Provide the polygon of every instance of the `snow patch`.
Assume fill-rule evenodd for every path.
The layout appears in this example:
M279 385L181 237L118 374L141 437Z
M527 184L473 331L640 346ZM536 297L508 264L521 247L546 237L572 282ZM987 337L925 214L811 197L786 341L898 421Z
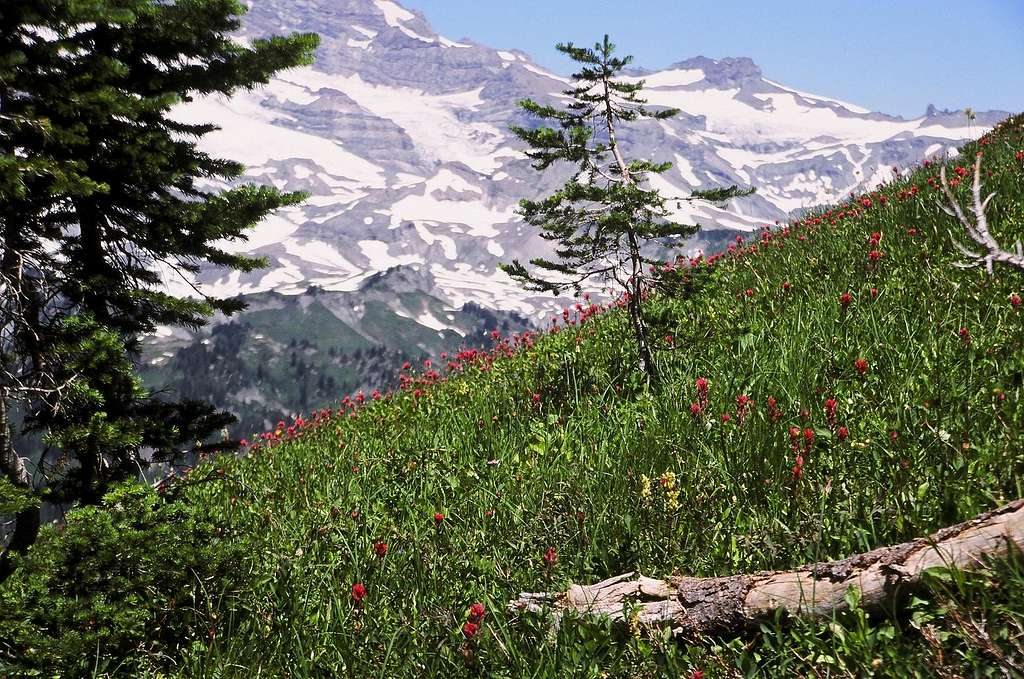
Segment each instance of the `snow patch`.
M421 240L429 246L440 242L445 256L448 260L455 260L457 257L457 249L455 241L450 237L432 233L422 222L413 222L414 226Z
M469 228L468 235L491 238L497 236L499 232L493 227L515 220L514 209L501 210L489 207L479 202L472 202L445 200L439 200L428 194L423 196L409 195L394 203L391 208L391 224L393 228L404 222L427 221L465 225Z
M702 69L672 69L654 73L646 76L634 77L623 77L622 80L629 83L645 82L645 88L662 88L683 87L701 81L706 77Z
M378 35L377 31L370 29L357 25L352 25L351 28L356 31L360 33L366 37L372 39Z
M286 253L297 258L305 263L311 264L320 271L334 273L338 270L349 274L360 272L360 268L348 260L333 246L323 241L315 240L300 242L291 238L283 243Z
M561 77L527 62L520 62L520 66L529 71L542 76L565 83L569 82L568 78Z
M482 196L484 192L480 187L471 184L467 181L447 168L444 168L426 182L426 186L425 190L427 194L437 191L445 191L449 189L459 192L466 192L475 193Z
M408 21L414 19L415 15L391 0L373 0L375 5L382 11L386 23L391 26L400 27L401 22Z
M693 188L700 186L701 182L696 175L690 162L685 158L679 154L675 154L675 167L678 171L683 179Z
M416 263L424 263L423 259L416 255L404 255L396 257L389 254L389 245L383 241L375 240L361 240L357 243L362 252L369 260L371 266L378 270L384 270L396 266L401 266Z
M461 162L482 174L489 174L499 167L494 154L505 140L505 133L496 126L486 123L466 123L459 115L461 111L475 112L485 103L481 96L483 88L443 95L429 95L417 89L369 84L357 74L346 76L328 74L308 67L291 70L279 77L315 92L324 86L342 91L360 106L376 116L391 120L407 132L421 155L430 162Z
M443 36L439 36L438 39L444 47L453 48L471 48L472 45L456 42L449 39Z
M844 101L812 94L791 88L785 86L770 80L763 78L761 79L768 84L798 95L809 100L836 104L854 113L861 114L871 114L870 110L855 105Z
M344 149L338 143L311 134L278 126L271 121L280 116L260 106L257 93L242 92L229 99L221 95L212 95L175 107L170 116L179 122L199 124L215 121L223 128L203 137L199 144L202 150L216 157L230 158L251 167L265 165L273 160L300 159L314 159L324 170L333 175L354 180L361 185L377 188L385 188L384 173L380 167Z
M424 326L437 331L440 331L448 329L448 325L437 319L428 309L414 319L418 323Z

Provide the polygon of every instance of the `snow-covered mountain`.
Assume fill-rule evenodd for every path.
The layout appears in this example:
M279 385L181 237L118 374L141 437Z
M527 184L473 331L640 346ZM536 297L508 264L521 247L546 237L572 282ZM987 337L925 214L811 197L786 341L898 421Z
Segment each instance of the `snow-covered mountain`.
M507 126L528 123L516 105L522 97L555 101L567 81L535 65L524 52L495 50L464 39L455 41L435 33L423 16L389 0L251 0L241 40L294 30L319 32L323 41L315 65L282 73L264 89L227 98L213 97L183 105L175 114L185 121L217 121L223 128L206 139L205 149L248 164L247 180L311 192L305 205L275 214L235 248L267 256L272 268L246 275L208 272L201 282L218 294L266 292L300 294L313 285L328 291L354 291L376 274L394 267L410 267L431 289L423 290L458 310L466 301L540 318L553 300L523 291L496 268L499 262L547 253L549 245L517 221L514 210L520 198L539 196L562 181L554 172L542 176L533 170ZM912 120L875 113L845 102L797 91L766 78L750 59L696 57L657 72L635 72L651 104L680 108L678 118L633 126L624 139L630 154L674 162L675 167L654 184L666 195L687 195L690 189L736 184L756 186L756 196L732 202L726 209L683 203L676 219L702 225L707 231L692 244L696 249L726 230L748 231L797 211L866 189L891 176L892 168L951 151L970 135L976 136L1003 116L1001 112L979 113L971 130L964 114L933 111Z

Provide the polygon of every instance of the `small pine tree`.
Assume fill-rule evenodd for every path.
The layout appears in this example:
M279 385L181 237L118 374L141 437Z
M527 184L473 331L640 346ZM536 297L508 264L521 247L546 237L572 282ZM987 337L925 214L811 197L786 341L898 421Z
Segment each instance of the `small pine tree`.
M650 379L658 377L641 302L650 279L646 268L656 262L644 255L645 245L653 243L669 247L682 245L699 227L670 222L666 200L657 190L645 187L649 173L664 174L673 164L626 159L618 136L620 124L646 119L663 120L677 115L678 109L651 110L639 95L645 82L628 82L618 77L633 57L613 57L615 47L606 36L591 49L576 47L572 43L556 45L556 49L582 66L571 76L573 86L562 93L572 100L563 110L524 99L520 107L543 121L553 121L558 127L527 128L514 126L511 131L530 147L526 154L542 172L560 160L577 165L577 170L562 188L544 200L521 200L519 212L526 222L541 229L541 237L556 242L557 261L538 258L529 262L544 274L533 273L517 260L501 268L529 289L557 294L571 289L578 295L583 283L593 278L617 283L623 291L641 368ZM709 200L718 203L754 192L733 187L694 192L689 196L672 200Z

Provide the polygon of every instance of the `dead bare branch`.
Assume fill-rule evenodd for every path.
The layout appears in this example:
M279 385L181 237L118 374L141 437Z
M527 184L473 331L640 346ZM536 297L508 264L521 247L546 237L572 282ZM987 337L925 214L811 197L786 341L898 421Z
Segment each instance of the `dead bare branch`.
M953 245L968 261L956 263L956 267L969 268L984 264L988 273L992 275L994 262L1001 262L1024 270L1024 247L1019 239L1015 244L1015 252L1002 249L989 230L985 211L989 203L995 195L994 191L982 200L981 193L981 156L977 155L974 163L971 211L974 217L973 222L967 216L953 193L946 176L946 169L944 164L940 171L940 184L950 206L939 206L949 215L956 218L972 241L984 248L984 253L977 253L964 246L953 237Z

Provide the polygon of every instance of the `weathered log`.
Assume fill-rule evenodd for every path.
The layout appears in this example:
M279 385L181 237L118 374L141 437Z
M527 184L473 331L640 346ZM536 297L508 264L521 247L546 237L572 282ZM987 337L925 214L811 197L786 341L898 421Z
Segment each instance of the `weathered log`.
M846 593L852 588L859 590L860 605L871 611L892 603L921 585L924 572L932 567L952 567L966 571L982 565L984 558L1006 557L1012 543L1018 548L1024 547L1024 500L1019 500L914 541L877 549L840 560L806 565L794 570L705 578L673 576L663 579L654 579L630 572L590 585L571 585L566 593L523 593L508 605L511 611L548 613L556 626L566 613L609 617L622 624L628 611L630 621L645 626L670 627L677 634L733 633L772 617L781 609L789 614L823 619L848 608Z

